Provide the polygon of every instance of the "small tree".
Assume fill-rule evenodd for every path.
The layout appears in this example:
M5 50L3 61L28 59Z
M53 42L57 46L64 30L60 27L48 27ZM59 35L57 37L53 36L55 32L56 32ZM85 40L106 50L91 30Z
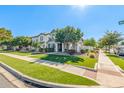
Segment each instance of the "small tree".
M39 47L40 49L42 44L41 42L32 42L32 46L37 49L35 50L38 51L39 51Z
M56 30L55 35L56 42L64 43L65 38L65 34L63 29L56 29L55 32Z
M11 41L13 37L11 31L5 28L0 28L0 45L3 45L7 46L7 50L9 48L11 48Z
M15 37L12 41L12 45L15 46L19 46L19 50L20 49L24 47L30 46L32 41L31 42L31 38L30 37L22 36L18 36L20 37Z
M12 34L10 30L4 28L0 28L0 44L2 42L11 40L13 38Z
M1 45L3 45L7 47L7 50L12 50L13 45L12 44L12 40L9 40L1 42Z
M64 43L66 43L68 46L68 43L74 43L74 44L80 40L82 38L83 34L82 32L81 34L81 30L79 28L75 29L75 28L70 26L66 26L65 28L60 29L56 29L56 33L55 37L57 42Z
M94 38L92 38L84 40L83 44L86 46L90 46L95 47L96 46L96 42Z
M124 41L120 43L122 44L120 45L124 45Z
M107 31L103 37L102 37L100 41L102 42L100 44L104 45L102 46L107 46L110 52L110 48L113 47L113 46L119 44L117 43L124 39L121 38L121 33L120 33L116 31Z
M105 48L107 52L107 50L108 43L105 37L102 37L98 42L99 49L100 48Z

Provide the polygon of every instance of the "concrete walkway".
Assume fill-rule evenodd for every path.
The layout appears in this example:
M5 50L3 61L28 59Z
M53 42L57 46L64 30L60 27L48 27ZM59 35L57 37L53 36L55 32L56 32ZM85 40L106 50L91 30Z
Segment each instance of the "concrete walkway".
M83 76L94 80L96 79L96 72L84 69L77 67L67 64L62 64L48 61L36 59L37 58L32 58L30 57L17 55L8 53L0 53L1 54L15 58L17 58L23 60L27 60L25 61L40 63L40 64L55 68L59 69L59 70L74 74L79 76Z
M124 87L124 77L120 71L118 69L108 57L100 50L99 56L98 67L97 76L96 80L100 82L102 86L109 87Z

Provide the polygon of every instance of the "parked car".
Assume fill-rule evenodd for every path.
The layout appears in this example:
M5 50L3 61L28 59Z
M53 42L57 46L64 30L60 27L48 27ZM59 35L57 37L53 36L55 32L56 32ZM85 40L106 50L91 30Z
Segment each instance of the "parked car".
M124 56L124 46L119 46L117 49L117 54L120 56Z

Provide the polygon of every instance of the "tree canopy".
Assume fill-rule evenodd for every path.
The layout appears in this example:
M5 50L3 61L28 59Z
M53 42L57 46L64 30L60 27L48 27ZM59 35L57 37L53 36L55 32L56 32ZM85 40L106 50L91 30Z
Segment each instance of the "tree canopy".
M120 43L122 44L120 45L124 45L124 41Z
M2 42L11 40L13 38L12 34L10 30L4 28L0 28L0 44Z
M99 44L101 44L101 46L104 46L102 47L107 46L109 47L109 50L111 46L118 44L118 41L119 43L122 39L123 40L121 36L122 34L116 31L107 31L103 37L99 40Z
M81 30L79 28L75 28L70 26L66 26L65 28L60 29L56 29L55 32L56 33L55 37L57 42L62 42L60 43L69 42L77 42L82 38L83 34L82 32L81 34Z
M95 47L96 46L96 42L94 38L92 38L84 40L83 44L86 46L90 46Z
M30 37L22 36L18 36L20 37L15 37L12 42L13 46L26 46L31 45L31 38Z
M43 43L44 42L32 42L32 46L38 48L40 48Z
M56 41L59 42L64 43L65 37L65 33L63 29L56 29L55 36Z

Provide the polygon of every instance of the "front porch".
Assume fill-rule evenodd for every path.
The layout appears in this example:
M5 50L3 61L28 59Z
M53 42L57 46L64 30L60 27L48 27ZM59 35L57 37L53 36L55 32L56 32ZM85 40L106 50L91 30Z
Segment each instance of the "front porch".
M74 44L70 43L55 43L54 51L57 52L67 52L69 50L75 50L76 52L80 52L81 48L81 47L78 43Z

